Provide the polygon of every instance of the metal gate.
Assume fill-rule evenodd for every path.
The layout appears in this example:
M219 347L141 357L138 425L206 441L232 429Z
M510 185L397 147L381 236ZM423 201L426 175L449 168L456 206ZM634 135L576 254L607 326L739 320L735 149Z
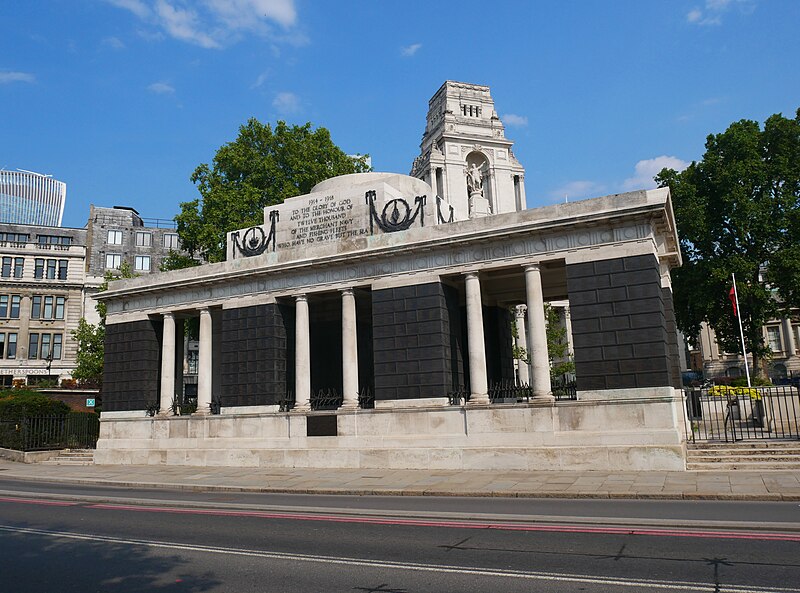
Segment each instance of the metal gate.
M800 390L794 386L755 387L751 388L719 385L708 388L685 389L687 439L693 442L713 440L731 442L746 439L800 439Z

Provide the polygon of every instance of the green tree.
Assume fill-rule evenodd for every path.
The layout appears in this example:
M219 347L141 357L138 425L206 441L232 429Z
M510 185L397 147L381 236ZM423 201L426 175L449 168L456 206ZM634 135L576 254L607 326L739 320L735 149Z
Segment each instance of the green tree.
M684 264L672 272L676 317L679 328L688 336L699 336L701 323L706 322L715 330L718 340L727 352L741 351L739 331L728 296L731 285L731 274L735 272L746 347L753 356L756 375L762 371L760 362L771 353L762 335L762 327L768 321L800 305L800 116L799 109L794 120L776 114L767 119L762 129L757 121L743 120L731 124L725 132L707 137L704 158L680 172L665 168L656 178L660 186L670 188Z
M159 271L163 272L172 270L183 269L200 265L200 261L192 257L176 251L170 250L168 255L164 258L159 266Z
M551 371L551 378L560 377L567 373L575 372L575 365L568 345L566 327L561 324L561 318L558 310L548 303L544 303L548 355ZM526 348L513 344L513 358L530 364L529 354ZM518 331L512 307L512 336L517 339Z
M80 318L77 329L70 332L71 336L77 343L76 365L72 373L73 377L80 380L96 382L101 382L103 373L106 306L104 302L97 302L95 307L100 317L100 321L98 325L89 324L85 318ZM128 262L122 262L117 272L107 271L98 292L106 290L110 281L122 278L131 278L136 276Z
M181 211L176 218L183 249L210 262L225 260L225 236L227 232L263 223L263 207L281 203L287 198L308 193L316 183L335 176L368 171L367 156L350 157L332 142L329 131L323 128L312 129L310 122L302 126L289 125L279 120L274 127L252 118L240 128L237 139L222 146L216 153L212 165L202 164L192 173L191 180L198 188L201 198L181 204Z

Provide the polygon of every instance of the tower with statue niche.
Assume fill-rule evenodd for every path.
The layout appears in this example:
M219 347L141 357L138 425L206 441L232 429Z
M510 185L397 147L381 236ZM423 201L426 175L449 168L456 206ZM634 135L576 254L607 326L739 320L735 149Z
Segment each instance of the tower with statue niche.
M497 114L488 86L450 81L446 81L430 99L425 131L421 143L421 154L415 160L410 174L427 182L432 188L434 194L448 201L455 211L455 218L460 220L493 214L520 211L526 208L524 169L515 157L511 149L513 142L505 137L504 127Z

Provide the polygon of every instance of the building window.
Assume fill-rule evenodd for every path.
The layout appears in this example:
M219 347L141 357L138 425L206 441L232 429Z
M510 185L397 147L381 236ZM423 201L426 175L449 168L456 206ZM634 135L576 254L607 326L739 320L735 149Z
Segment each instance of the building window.
M72 237L68 236L37 235L38 245L58 245L67 246L71 245L72 241Z
M120 267L121 263L121 254L106 254L106 269L116 269Z
M56 279L56 259L47 259L47 273L46 275L47 279Z
M41 334L41 358L46 359L50 356L51 336L50 334Z
M68 268L68 260L58 260L58 279L63 280L67 280Z
M174 233L165 233L164 236L164 247L170 249L177 250L178 248L179 239L178 234Z
M39 333L29 333L28 358L31 359L37 359L39 352Z
M14 263L14 278L22 278L24 271L24 258L20 257L16 257Z
M7 341L6 358L11 359L16 358L17 342L17 333L7 333Z
M5 348L5 333L0 333L0 358L1 360L4 356Z
M135 256L134 267L135 271L150 271L150 256Z
M781 339L780 332L780 328L777 326L767 326L767 332L768 342L770 349L773 353L777 353L782 351Z
M43 319L53 319L53 296L44 296L44 304L42 314Z
M44 259L40 258L35 258L35 270L34 277L37 279L42 279L44 276Z
M0 295L0 318L4 318L19 319L20 311L21 295Z
M113 245L121 245L123 238L123 232L120 230L108 230L108 238L107 243Z
M195 350L190 350L187 355L187 360L188 364L187 373L193 375L198 374L199 352Z
M143 247L150 247L152 244L152 234L149 232L142 232L138 231L140 232L136 232L135 238L135 242L136 246Z
M53 334L52 345L52 359L61 359L62 353L62 334Z
M33 295L31 301L31 319L39 319L41 315L42 296L38 295Z
M61 296L57 296L55 300L56 301L55 310L55 319L62 320L64 319L65 307L65 297Z
M7 242L15 243L19 243L23 244L28 242L29 238L29 234L14 233L0 232L0 241Z
M1 271L2 277L7 278L11 277L11 273L12 259L11 257L2 257L2 269Z

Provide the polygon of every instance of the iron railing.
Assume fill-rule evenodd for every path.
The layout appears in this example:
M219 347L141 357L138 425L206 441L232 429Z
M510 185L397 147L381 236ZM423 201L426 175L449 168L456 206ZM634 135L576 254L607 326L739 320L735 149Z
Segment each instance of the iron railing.
M790 385L765 387L740 387L714 386L707 388L685 389L686 429L687 439L693 442L710 440L735 441L746 439L800 439L800 388Z
M99 434L99 417L94 414L71 414L64 416L34 417L28 417L13 421L0 421L0 447L24 451L51 450L67 448L95 448Z
M516 384L511 380L504 380L490 384L488 395L491 404L518 403L528 403L535 400L532 387L526 383ZM567 381L562 378L551 378L552 393L556 400L577 400L576 380ZM459 386L448 394L449 405L460 405L469 401L470 393L468 388Z

